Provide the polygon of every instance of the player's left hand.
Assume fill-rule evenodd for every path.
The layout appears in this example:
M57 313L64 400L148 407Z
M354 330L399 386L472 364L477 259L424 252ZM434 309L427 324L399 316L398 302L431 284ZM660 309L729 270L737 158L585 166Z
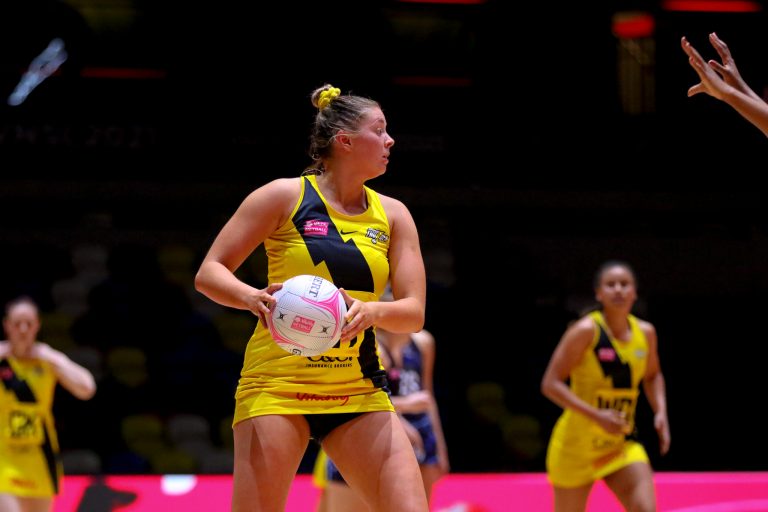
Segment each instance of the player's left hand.
M347 313L345 316L345 325L342 330L341 337L341 342L348 342L354 338L361 332L373 325L372 303L361 301L352 297L342 288L339 289L347 306Z

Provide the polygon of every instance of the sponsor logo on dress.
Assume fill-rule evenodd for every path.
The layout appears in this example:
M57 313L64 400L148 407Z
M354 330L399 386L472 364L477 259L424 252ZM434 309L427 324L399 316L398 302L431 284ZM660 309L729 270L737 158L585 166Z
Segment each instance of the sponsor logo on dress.
M599 348L598 351L598 357L599 361L604 362L611 362L616 360L616 351L612 348Z
M297 393L296 398L300 401L316 401L323 402L338 401L342 402L338 405L345 405L349 400L349 395L321 395L306 393Z
M329 222L327 221L315 220L307 220L304 225L304 234L308 235L327 236L328 232Z
M307 357L308 361L305 367L334 368L347 368L352 367L354 357L344 357L322 356L313 356L311 357Z
M17 487L25 488L30 489L34 489L38 486L34 480L24 479L17 477L11 477L10 480L13 485Z

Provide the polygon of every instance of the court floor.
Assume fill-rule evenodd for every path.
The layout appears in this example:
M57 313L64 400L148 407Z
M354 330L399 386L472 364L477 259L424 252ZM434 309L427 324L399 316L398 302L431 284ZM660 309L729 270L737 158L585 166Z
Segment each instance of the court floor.
M69 476L65 478L62 493L56 501L54 512L75 512L79 510L118 510L122 512L166 512L176 510L208 512L229 510L230 503L231 477L227 475L168 475L164 476L107 476L99 478L87 476ZM659 510L666 512L768 512L768 472L692 473L670 473L656 473ZM481 474L452 474L445 477L438 483L434 493L432 512L507 512L512 511L551 512L551 494L545 475L538 473L485 473ZM310 475L297 475L285 512L312 512L318 498L318 490L314 487ZM590 512L621 512L621 507L603 484L598 484L593 491L588 508Z

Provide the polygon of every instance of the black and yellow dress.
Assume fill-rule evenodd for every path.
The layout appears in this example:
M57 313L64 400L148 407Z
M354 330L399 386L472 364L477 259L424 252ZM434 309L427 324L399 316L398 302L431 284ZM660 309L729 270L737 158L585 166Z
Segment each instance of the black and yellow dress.
M234 424L250 417L271 414L304 414L345 413L394 410L385 388L386 375L378 355L374 328L369 328L349 342L339 343L323 355L311 357L292 355L275 344L266 326L259 322L246 347L244 363L236 394ZM368 208L364 213L352 216L335 211L322 196L314 176L301 177L301 194L290 218L265 241L269 283L278 283L300 274L317 275L329 280L358 300L367 301L379 300L389 278L389 263L390 225L377 193L365 186Z
M25 497L51 497L58 493L62 470L58 457L59 450L52 408L57 379L50 364L36 359L17 359L13 357L0 358L0 492Z
M645 335L640 328L636 317L630 315L628 319L632 337L627 341L612 339L609 335L602 313L597 311L590 314L596 324L596 332L589 349L570 374L570 388L580 398L598 408L613 408L625 413L631 427L630 434L609 434L596 423L580 413L566 409L556 423L549 443L546 461L548 478L553 485L560 487L579 487L600 479L628 465L638 462L648 462L648 456L642 445L635 440L635 414L640 385L645 374L648 354L648 343Z

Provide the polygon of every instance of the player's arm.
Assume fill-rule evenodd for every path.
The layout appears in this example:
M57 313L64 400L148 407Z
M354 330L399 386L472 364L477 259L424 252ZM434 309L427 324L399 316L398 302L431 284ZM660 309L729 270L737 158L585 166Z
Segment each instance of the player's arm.
M589 418L600 425L607 432L617 434L624 432L628 427L627 421L619 412L612 409L600 409L586 402L573 393L566 382L575 366L581 361L594 339L596 326L590 317L583 317L568 328L555 349L543 376L541 384L541 392L554 403L565 409L571 409Z
M434 370L436 350L436 345L434 337L428 330L423 330L413 335L414 340L418 347L422 355L422 386L425 391L429 392L431 399L430 406L428 412L436 438L439 467L445 473L449 472L450 468L447 446L444 435L441 422L438 405L434 395Z
M72 360L65 354L55 349L44 343L36 342L32 350L32 357L38 358L47 362L51 365L56 376L58 383L78 399L87 400L93 397L96 391L96 384L93 376L90 371Z
M726 103L732 107L743 117L763 132L764 135L768 136L768 104L759 99L753 98L740 91L734 89L725 92L722 99Z
M259 290L239 280L234 273L251 253L272 233L286 221L300 194L300 180L295 178L277 179L252 192L243 202L221 230L210 248L199 269L195 279L196 289L219 304L239 309L249 310L261 316L269 313L266 303L272 303L276 300L270 295L280 287L271 285L264 290Z
M433 401L432 392L424 388L423 377L422 375L422 389L408 394L404 396L400 395L391 395L390 399L398 415L407 414L416 414L429 411ZM381 357L382 363L385 369L389 370L393 365L386 351L381 351ZM423 361L422 366L424 367L427 363ZM414 333L414 340L418 336ZM406 420L401 416L404 422ZM417 345L420 342L416 341Z
M661 369L658 353L658 342L656 330L652 324L642 321L639 326L645 335L648 342L648 356L646 370L643 381L643 389L654 414L654 425L660 442L660 452L663 456L669 449L671 439L667 413L665 382Z
M383 204L388 205L387 214L389 216L392 233L389 250L390 280L394 301L387 303L380 303L383 307L375 322L391 332L408 333L418 332L424 325L426 290L426 277L416 225L409 211L402 202L387 198L382 198Z
M724 102L734 108L738 113L768 136L768 106L741 78L726 45L713 34L710 34L710 40L717 50L723 60L723 65L713 60L705 61L696 49L683 37L681 41L682 48L689 58L689 63L699 77L701 81L688 89L688 97L701 93L705 93Z

